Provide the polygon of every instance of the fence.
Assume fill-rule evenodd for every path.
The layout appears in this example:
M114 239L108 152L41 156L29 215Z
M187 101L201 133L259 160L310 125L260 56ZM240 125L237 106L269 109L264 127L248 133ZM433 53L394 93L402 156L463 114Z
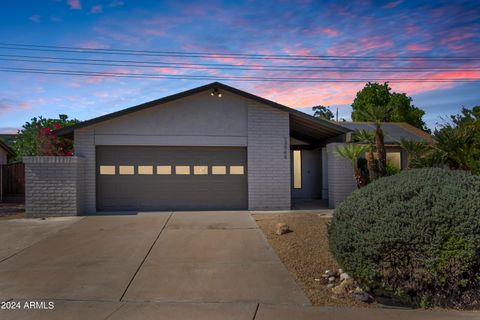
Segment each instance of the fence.
M0 165L0 201L8 199L14 199L18 201L23 201L25 194L25 167L24 163L18 162L4 165Z

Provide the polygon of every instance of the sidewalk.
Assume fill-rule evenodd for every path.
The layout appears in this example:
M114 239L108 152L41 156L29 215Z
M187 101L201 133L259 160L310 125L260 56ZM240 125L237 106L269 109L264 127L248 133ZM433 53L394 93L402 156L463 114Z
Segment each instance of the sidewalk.
M194 320L288 320L296 319L309 320L414 320L468 320L480 318L480 312L435 311L370 308L361 309L357 308L305 307L298 306L273 305L246 303L186 303L126 302L76 301L55 301L55 308L51 310L0 310L0 318L6 320L16 319L31 320L81 320L85 319L94 320Z

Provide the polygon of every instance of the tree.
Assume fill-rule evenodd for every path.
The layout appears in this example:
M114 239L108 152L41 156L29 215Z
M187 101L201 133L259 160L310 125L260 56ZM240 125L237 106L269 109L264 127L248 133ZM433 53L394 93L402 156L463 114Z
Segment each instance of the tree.
M372 121L367 117L365 117L364 110L369 108L370 105L390 107L392 110L390 117L384 121L395 122L405 122L423 130L429 132L429 130L422 119L425 113L424 111L412 104L412 98L403 93L398 93L392 92L387 82L383 84L368 82L362 90L358 92L352 106L353 111L351 116L353 121Z
M357 188L361 188L363 186L367 184L366 180L363 176L358 166L358 158L362 155L367 151L367 147L365 145L357 144L346 144L338 147L336 153L340 156L345 158L351 161L352 166L354 173L354 177L356 181Z
M355 132L353 136L354 141L362 143L367 147L367 156L366 158L367 162L367 166L369 174L369 178L370 182L377 178L377 171L378 171L374 155L375 143L375 133L362 129Z
M50 155L72 155L73 147L73 141L70 139L58 137L52 133L53 130L78 123L78 119L68 119L68 115L60 114L58 119L49 119L41 117L42 116L32 118L30 122L26 122L19 131L12 146L16 154L15 156L15 160L20 160L25 156Z
M314 117L316 117L327 120L332 120L334 119L334 115L331 110L327 107L325 106L320 105L312 107L312 111L314 111Z
M405 150L407 154L407 168L411 168L415 166L416 163L418 163L422 156L426 153L427 149L427 146L425 142L421 141L414 140L410 140L402 138L400 141L400 144L401 148Z
M443 124L440 128L435 131L434 136L435 143L434 147L436 152L432 154L438 158L452 169L458 169L470 171L476 174L480 174L480 106L476 106L471 109L462 108L459 114L451 116L451 123Z
M392 113L392 109L388 104L386 105L374 104L376 99L373 99L374 103L368 105L362 110L358 113L365 119L374 123L375 127L375 141L376 149L378 160L378 173L379 177L383 177L387 175L387 167L386 152L384 140L384 135L383 130L381 127L382 122L387 122L390 118ZM377 103L381 103L381 96L380 99L377 99Z

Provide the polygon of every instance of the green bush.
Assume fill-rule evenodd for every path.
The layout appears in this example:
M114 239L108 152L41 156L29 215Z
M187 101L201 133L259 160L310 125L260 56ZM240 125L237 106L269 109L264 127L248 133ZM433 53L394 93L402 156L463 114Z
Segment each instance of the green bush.
M390 297L395 300L419 306L438 306L460 308L478 307L480 303L480 177L471 175L462 171L452 171L434 168L404 171L391 177L382 178L354 192L336 209L328 230L330 249L340 265L360 283L371 289L374 294Z

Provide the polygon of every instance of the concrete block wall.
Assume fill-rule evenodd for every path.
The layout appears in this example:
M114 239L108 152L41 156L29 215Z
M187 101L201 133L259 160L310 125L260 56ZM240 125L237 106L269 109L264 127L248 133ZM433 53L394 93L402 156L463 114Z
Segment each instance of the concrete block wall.
M248 194L249 210L289 210L291 207L291 185L290 162L290 150L289 141L290 137L289 126L289 115L287 112L275 109L269 106L259 104L252 101L247 101L248 109L248 147Z
M343 143L331 143L326 145L327 157L328 179L328 199L330 208L334 208L354 191L356 190L356 183L353 174L353 169L350 160L344 158L337 155L336 151L338 147L344 145Z
M82 187L81 189L84 162L82 158L76 157L65 157L44 156L40 157L24 157L23 161L25 165L26 211L28 217L44 216L68 216L81 214L82 206Z
M89 214L96 213L96 160L95 137L94 128L89 127L75 130L74 139L74 155L85 159L84 167L83 168L82 181L79 181L82 189L82 212Z

